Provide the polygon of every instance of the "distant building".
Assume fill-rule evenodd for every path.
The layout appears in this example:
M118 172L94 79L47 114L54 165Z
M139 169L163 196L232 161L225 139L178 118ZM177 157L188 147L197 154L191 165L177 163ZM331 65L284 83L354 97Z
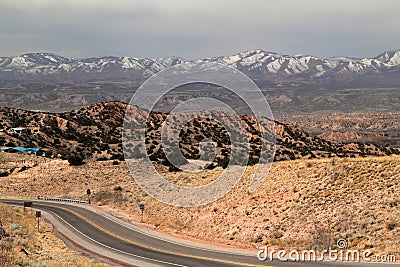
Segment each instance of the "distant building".
M15 147L2 147L4 148L0 148L0 149L2 152L17 153L24 153L29 154L33 153L35 154L39 152L40 150L40 148L33 148Z
M34 148L16 147L2 147L0 150L2 152L15 153L34 154L37 156L41 156L46 157L53 158L54 156L52 152L52 151L39 148Z
M30 131L26 128L22 127L17 127L15 128L11 128L11 132L14 133L19 133L17 134L23 133L27 133Z
M31 131L27 128L23 127L13 127L15 128L10 128L12 129L7 130L7 134L11 135L13 134L17 134L28 133ZM1 131L5 131L4 129Z

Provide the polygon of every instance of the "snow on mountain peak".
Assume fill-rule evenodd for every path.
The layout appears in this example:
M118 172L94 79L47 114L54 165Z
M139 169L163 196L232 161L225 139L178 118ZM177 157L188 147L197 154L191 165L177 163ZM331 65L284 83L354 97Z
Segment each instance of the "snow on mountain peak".
M390 65L400 65L400 50L394 50L390 51L387 51L379 55L374 59L376 59Z
M201 59L190 61L177 57L167 57L155 59L143 58L106 56L78 59L68 57L64 57L51 53L29 53L14 57L6 57L0 58L0 72L5 73L16 73L20 74L29 73L51 74L56 73L80 73L123 72L136 71L144 77L148 77L171 66L183 63L192 62L216 62L230 66L249 74L261 76L270 75L286 76L297 75L305 75L305 77L321 77L325 75L336 74L361 74L370 71L384 71L389 68L400 66L400 51L388 51L381 54L374 58L354 58L344 57L322 58L306 55L298 54L294 56L265 51L261 49L253 49L232 55Z

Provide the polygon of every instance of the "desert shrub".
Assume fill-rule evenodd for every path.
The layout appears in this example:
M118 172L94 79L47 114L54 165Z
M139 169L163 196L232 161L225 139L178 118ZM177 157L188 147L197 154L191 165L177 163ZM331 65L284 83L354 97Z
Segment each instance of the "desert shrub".
M61 143L59 139L55 138L53 141L53 144L56 145L60 145Z
M82 156L78 155L69 155L67 158L68 161L71 166L79 166L84 164L85 162L84 163L84 158Z
M101 191L93 195L93 200L96 202L108 200L112 198L113 196L112 192L106 191Z
M283 237L283 233L277 229L276 229L271 233L273 234L271 234L273 238L278 239L282 237Z
M248 164L250 166L257 164L259 161L259 159L257 158L251 157L250 159L249 157Z
M331 246L332 240L331 232L329 228L317 225L315 225L315 230L312 232L313 236L313 241L312 248L315 249L322 249L327 248Z
M116 186L112 189L115 191L122 191L123 187L122 189L122 186L118 185L119 186Z
M259 235L255 237L254 240L251 240L255 243L261 243L263 240L263 236L261 235Z
M112 160L116 160L123 161L124 159L124 155L122 154L113 154L110 159Z
M171 166L170 166L168 170L170 171L168 172L180 172L181 170L181 169L173 165Z
M220 157L218 160L218 165L222 167L224 169L226 169L228 167L230 159L229 161L229 158L225 157L221 159Z
M215 164L211 163L211 164L206 166L205 168L209 170L212 170L216 168L217 166Z
M108 150L110 147L108 144L104 143L103 142L100 146L100 150L103 151Z
M396 199L391 201L390 200L389 205L391 208L399 206L397 205L400 204L400 199Z
M397 225L395 221L389 221L388 223L387 221L386 228L391 231L391 230L395 230L394 229Z
M31 267L50 267L50 265L46 263L41 262L39 263L35 263L28 265Z
M11 142L7 142L9 143L5 144L6 147L16 147L15 143Z

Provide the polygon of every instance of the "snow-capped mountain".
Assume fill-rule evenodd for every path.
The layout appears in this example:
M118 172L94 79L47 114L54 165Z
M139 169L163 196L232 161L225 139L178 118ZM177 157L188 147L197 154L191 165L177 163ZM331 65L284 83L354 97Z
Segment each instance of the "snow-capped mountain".
M303 79L307 80L314 79L332 78L340 80L354 79L366 74L398 73L400 66L400 51L387 51L373 58L352 58L344 57L322 58L306 55L296 55L292 56L269 52L258 49L244 52L229 56L223 56L196 60L194 61L216 62L228 65L244 72L254 78L267 80L277 78ZM60 56L50 53L28 53L20 56L0 58L0 77L20 77L26 74L31 75L76 74L90 74L113 73L118 76L125 75L141 79L151 76L168 67L189 61L178 57L170 57L155 59L128 57L120 57L108 56L104 57L79 59Z
M79 59L59 56L51 53L30 53L14 57L6 57L0 58L0 71L5 72L23 74L50 74L73 73L77 73L81 72L88 73L98 73L112 71L141 70L147 76L152 75L170 66L183 62L182 59L173 57L157 59L153 60L154 59L108 56L104 57Z
M262 50L252 50L231 56L212 58L211 60L226 64L246 72L255 72L266 75L271 74L277 74L286 76L299 75L303 74L310 77L318 77L333 73L337 74L344 73L364 73L368 71L386 71L391 68L400 66L400 51L388 51L374 58L352 58L344 57L322 58L306 55L296 55L292 56L266 52Z

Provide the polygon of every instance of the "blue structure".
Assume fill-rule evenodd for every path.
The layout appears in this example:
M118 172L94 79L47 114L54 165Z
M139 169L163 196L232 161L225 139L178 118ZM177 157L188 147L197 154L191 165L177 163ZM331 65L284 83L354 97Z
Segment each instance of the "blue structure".
M40 148L32 148L16 147L4 147L0 149L2 150L0 151L5 152L12 152L29 153L35 153L39 152Z

